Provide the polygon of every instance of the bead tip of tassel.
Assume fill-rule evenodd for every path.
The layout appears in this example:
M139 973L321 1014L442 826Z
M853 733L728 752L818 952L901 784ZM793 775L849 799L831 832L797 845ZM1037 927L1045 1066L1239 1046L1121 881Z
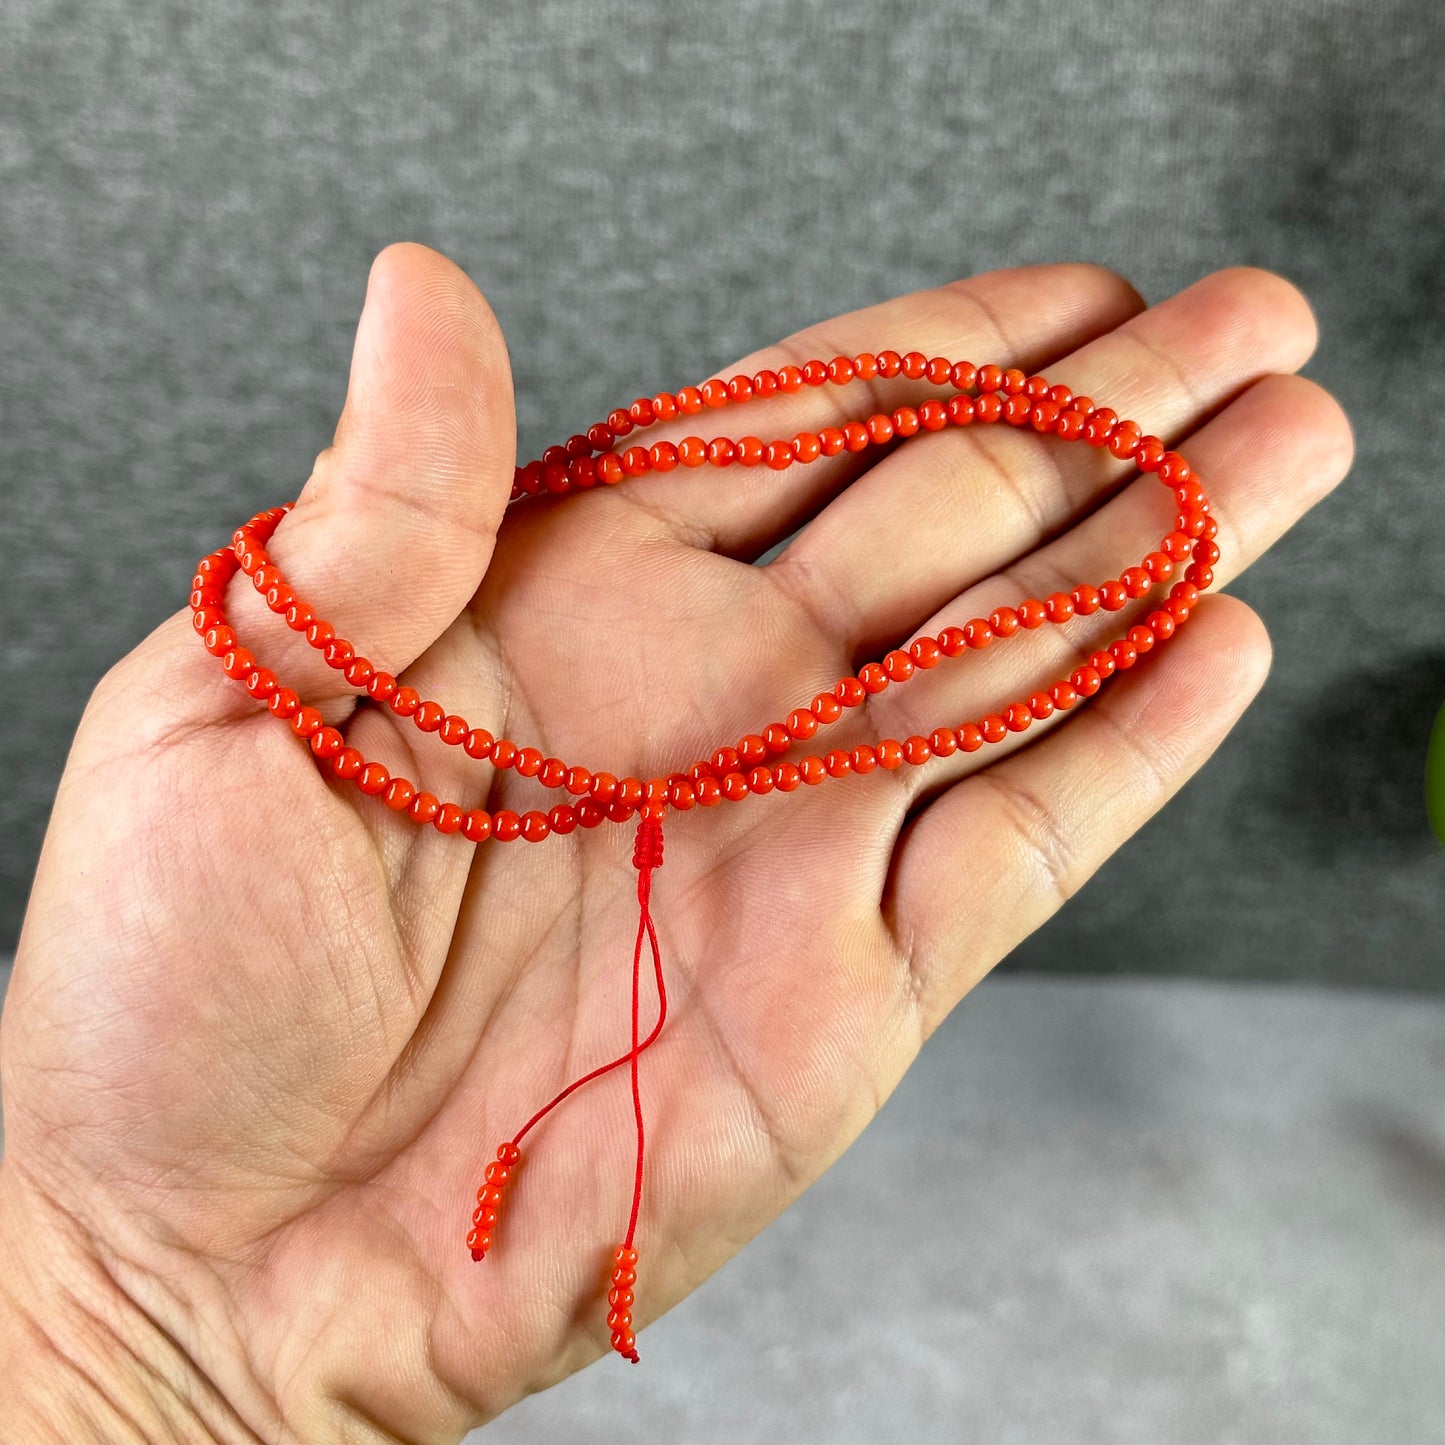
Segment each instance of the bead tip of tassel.
M632 1292L636 1279L637 1251L628 1245L617 1247L613 1254L614 1267L609 1302L613 1311L608 1317L612 1348L623 1358L635 1364L641 1361L635 1346L635 1336L632 1329L631 1308L634 1297Z

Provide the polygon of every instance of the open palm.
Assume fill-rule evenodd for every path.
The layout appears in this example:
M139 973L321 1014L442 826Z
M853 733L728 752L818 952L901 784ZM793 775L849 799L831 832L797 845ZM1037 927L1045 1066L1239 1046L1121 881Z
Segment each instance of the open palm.
M213 1390L197 1406L215 1431L277 1439L448 1439L603 1352L610 1250L625 1229L635 1139L625 1070L589 1085L532 1134L491 1255L477 1267L463 1246L475 1190L492 1151L567 1080L626 1049L635 904L630 827L480 847L413 824L325 774L286 729L223 677L179 613L106 675L83 718L45 844L3 1023L7 1208L51 1232L168 1334ZM921 436L888 453L792 468L681 471L504 511L514 463L510 378L496 322L467 278L430 250L399 245L374 266L342 423L271 549L299 592L373 660L475 725L616 775L670 773L785 714L870 656L1024 597L1118 575L1170 528L1168 494L1103 453L994 427ZM640 1071L650 1146L639 1236L638 1325L682 1298L817 1177L863 1128L953 1003L1064 899L1207 758L1262 682L1270 654L1262 625L1242 602L1210 595L1180 635L1081 708L983 753L667 817L667 858L653 885L672 1013ZM1212 496L1227 582L1340 479L1349 463L1349 429L1329 396L1293 373L1315 344L1309 308L1285 281L1255 270L1222 271L1150 310L1111 272L1070 264L1000 272L842 317L742 363L742 369L888 346L1039 370L1132 416L1187 454ZM443 797L520 811L556 800L360 700L237 581L228 604L243 642L363 751ZM985 713L1067 671L1129 618L1100 616L1012 640L874 697L834 728L842 743L908 735ZM868 411L861 384L760 402L740 429L778 436ZM1172 864L1138 881L1141 906L1156 906ZM798 531L779 560L748 565ZM930 393L895 382L885 401Z

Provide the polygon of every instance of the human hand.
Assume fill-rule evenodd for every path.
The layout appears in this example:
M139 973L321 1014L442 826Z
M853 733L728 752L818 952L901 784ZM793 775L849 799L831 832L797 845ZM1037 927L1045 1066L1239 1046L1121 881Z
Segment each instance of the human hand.
M634 901L630 830L605 827L530 847L439 836L331 779L284 726L221 675L180 612L99 683L77 733L37 872L0 1035L7 1150L0 1176L0 1339L32 1364L0 1386L0 1406L61 1438L146 1438L447 1441L605 1351L605 1276L626 1215L635 1140L624 1071L584 1089L544 1123L510 1192L495 1252L476 1267L462 1244L481 1167L539 1101L625 1044ZM614 773L664 774L785 713L870 656L1018 599L1116 575L1169 529L1168 494L1103 453L995 426L923 435L892 452L790 469L676 472L504 511L515 459L509 370L496 322L468 279L434 252L399 245L374 266L342 422L270 549L297 589L373 659L474 724ZM1084 705L982 753L669 818L653 900L669 972L670 1021L641 1066L650 1131L636 1317L641 1325L690 1292L815 1179L862 1130L946 1012L1205 762L1264 680L1270 652L1261 622L1237 599L1208 594L1180 635ZM1204 479L1220 529L1220 583L1237 575L1345 474L1352 451L1347 422L1325 392L1294 376L1316 340L1310 310L1289 284L1258 270L1222 271L1151 309L1110 272L1069 264L998 272L838 318L744 361L740 369L888 346L1036 369L1135 418L1184 452ZM493 807L536 807L537 785L474 762L357 696L239 582L227 603L243 641L364 751L437 793ZM872 698L847 739L897 737L986 712L1067 670L1133 613L1046 628ZM766 436L862 413L861 385L767 402ZM801 525L779 560L746 566ZM1155 898L1167 866L1137 884Z

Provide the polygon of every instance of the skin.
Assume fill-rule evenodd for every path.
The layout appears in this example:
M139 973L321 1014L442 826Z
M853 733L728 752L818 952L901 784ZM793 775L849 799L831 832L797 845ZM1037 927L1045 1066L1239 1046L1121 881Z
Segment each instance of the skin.
M605 1282L627 1219L634 1142L625 1070L581 1091L530 1138L490 1256L473 1266L463 1244L480 1172L498 1144L568 1079L624 1048L635 903L630 826L502 847L422 830L334 779L206 655L179 612L102 678L82 718L46 837L0 1032L6 1151L0 1171L0 1350L27 1363L0 1382L0 1412L43 1440L448 1441L606 1352ZM510 375L498 324L469 279L435 252L402 244L373 265L342 421L271 548L295 588L369 657L476 725L617 775L667 773L781 716L870 656L1007 602L1117 575L1171 526L1168 493L1102 453L997 428L925 435L891 451L776 472L702 468L504 511L515 455ZM650 1134L635 1317L639 1329L703 1281L826 1169L867 1124L946 1013L1205 763L1264 681L1271 652L1261 621L1240 601L1212 592L1178 635L1079 708L978 754L667 818L666 860L653 885L673 1013L641 1071ZM1295 372L1316 345L1310 307L1282 278L1246 268L1218 272L1152 308L1110 271L1065 264L996 272L834 319L740 363L740 369L891 346L1039 370L1132 416L1190 457L1212 498L1227 584L1345 475L1350 429L1334 400ZM537 806L537 785L475 763L355 695L239 581L228 602L240 638L368 756L466 806ZM892 688L825 735L850 744L976 717L1061 676L1134 611L1043 629ZM859 386L805 393L661 432L784 435L873 409ZM1168 913L1167 866L1136 881L1141 900ZM796 531L777 561L748 565Z

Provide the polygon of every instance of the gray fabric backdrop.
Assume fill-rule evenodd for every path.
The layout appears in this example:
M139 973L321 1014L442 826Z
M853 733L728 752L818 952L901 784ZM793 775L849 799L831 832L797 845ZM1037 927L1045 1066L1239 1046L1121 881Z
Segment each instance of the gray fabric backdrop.
M524 4L148 3L11 0L0 6L0 507L0 656L10 688L0 750L0 949L12 944L70 731L98 674L184 598L191 563L253 509L292 496L335 421L369 259L387 241L418 238L450 253L475 277L500 313L514 355L524 447L554 439L640 391L695 379L794 326L903 290L1004 263L1073 256L1119 267L1153 300L1224 263L1265 264L1301 283L1319 311L1325 342L1311 372L1345 400L1361 442L1354 479L1237 586L1274 633L1276 668L1260 703L1203 776L1014 959L1027 967L1279 976L1439 987L1445 927L1445 875L1420 802L1424 738L1445 690L1445 555L1440 502L1445 9L1426 0L1129 0L1007 5L555 0ZM1193 856L1165 902L1132 880L1152 851L1185 838Z

